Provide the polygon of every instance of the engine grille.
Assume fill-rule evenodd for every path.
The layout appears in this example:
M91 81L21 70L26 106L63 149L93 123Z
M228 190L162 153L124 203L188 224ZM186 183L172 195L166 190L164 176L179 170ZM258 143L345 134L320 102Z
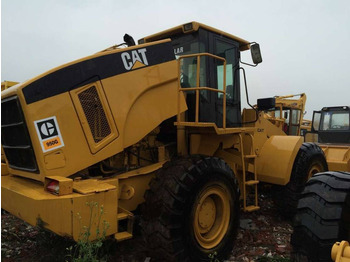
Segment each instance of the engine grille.
M22 170L32 172L38 172L37 164L34 152L27 127L20 105L17 95L9 98L3 99L1 102L1 140L2 146L10 167L14 169Z
M95 143L97 143L101 141L111 133L111 129L110 127L105 113L97 91L95 86L92 86L79 94L78 96L82 107L88 123Z

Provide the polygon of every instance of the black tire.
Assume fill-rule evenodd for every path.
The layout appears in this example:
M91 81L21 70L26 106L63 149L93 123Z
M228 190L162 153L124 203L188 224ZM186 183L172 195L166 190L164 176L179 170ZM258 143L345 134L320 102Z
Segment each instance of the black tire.
M294 162L291 175L290 180L287 185L283 186L275 186L273 192L274 200L280 212L284 217L292 219L295 214L297 209L297 205L300 195L304 188L307 181L310 177L316 173L321 172L328 171L328 166L326 161L325 156L321 148L317 145L313 143L303 143L299 150Z
M216 258L223 260L229 255L233 247L233 243L238 229L240 208L239 203L239 186L231 168L221 159L213 157L192 156L192 157L178 159L167 163L159 170L156 176L150 183L150 189L145 192L145 202L142 208L141 226L147 247L152 260L167 261L209 261L209 255L216 253ZM217 187L219 186L228 197L229 201L228 206L229 217L227 224L227 230L224 231L223 237L217 245L211 248L206 249L201 246L197 239L196 233L194 229L194 213L198 211L198 197L206 190L212 186Z
M350 241L350 173L340 172L327 172L316 174L309 180L299 201L297 213L294 219L294 231L291 237L291 242L293 249L291 256L293 261L331 261L331 248L336 241L346 240Z

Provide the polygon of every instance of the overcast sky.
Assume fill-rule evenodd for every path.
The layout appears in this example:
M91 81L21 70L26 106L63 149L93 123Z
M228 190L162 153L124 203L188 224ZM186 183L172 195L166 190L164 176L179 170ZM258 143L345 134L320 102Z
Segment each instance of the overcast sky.
M251 103L256 103L256 99L276 95L297 94L303 92L307 94L307 117L311 119L311 112L325 106L350 105L350 48L346 46L350 41L350 1L346 0L261 1L236 1L178 0L174 1L146 0L122 0L1 0L1 81L9 80L22 82L61 64L95 53L109 46L123 42L123 35L127 33L133 36L135 40L168 28L191 21L198 21L248 40L258 42L262 50L263 63L255 68L246 68Z

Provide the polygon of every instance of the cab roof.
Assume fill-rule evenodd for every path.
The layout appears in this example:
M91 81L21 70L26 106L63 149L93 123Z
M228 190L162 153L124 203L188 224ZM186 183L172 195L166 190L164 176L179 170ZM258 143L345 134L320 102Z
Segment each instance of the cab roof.
M240 50L243 51L248 50L250 47L250 42L248 41L220 30L214 28L194 21L189 23L188 23L177 26L160 32L143 38L138 41L139 44L156 41L161 39L168 38L169 38L174 35L183 33L184 34L192 33L198 31L200 27L201 28L226 37L235 41L239 42L240 46Z

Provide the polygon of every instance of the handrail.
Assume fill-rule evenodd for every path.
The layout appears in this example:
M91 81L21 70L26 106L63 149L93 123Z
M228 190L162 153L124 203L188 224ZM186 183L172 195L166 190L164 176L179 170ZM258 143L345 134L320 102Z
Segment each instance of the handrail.
M209 87L190 87L186 88L180 88L180 91L187 91L202 90L207 90L220 93L225 93L224 91Z
M179 80L178 83L178 107L177 122L180 122L180 98L181 92L195 91L196 98L195 113L195 122L193 123L199 124L199 96L201 90L205 90L223 94L223 128L226 129L226 59L209 53L199 53L197 54L193 54L180 56L178 60L178 75L181 76L181 60L186 58L197 57L196 83L196 87L182 88ZM223 61L223 90L207 87L200 87L200 57L206 56Z

